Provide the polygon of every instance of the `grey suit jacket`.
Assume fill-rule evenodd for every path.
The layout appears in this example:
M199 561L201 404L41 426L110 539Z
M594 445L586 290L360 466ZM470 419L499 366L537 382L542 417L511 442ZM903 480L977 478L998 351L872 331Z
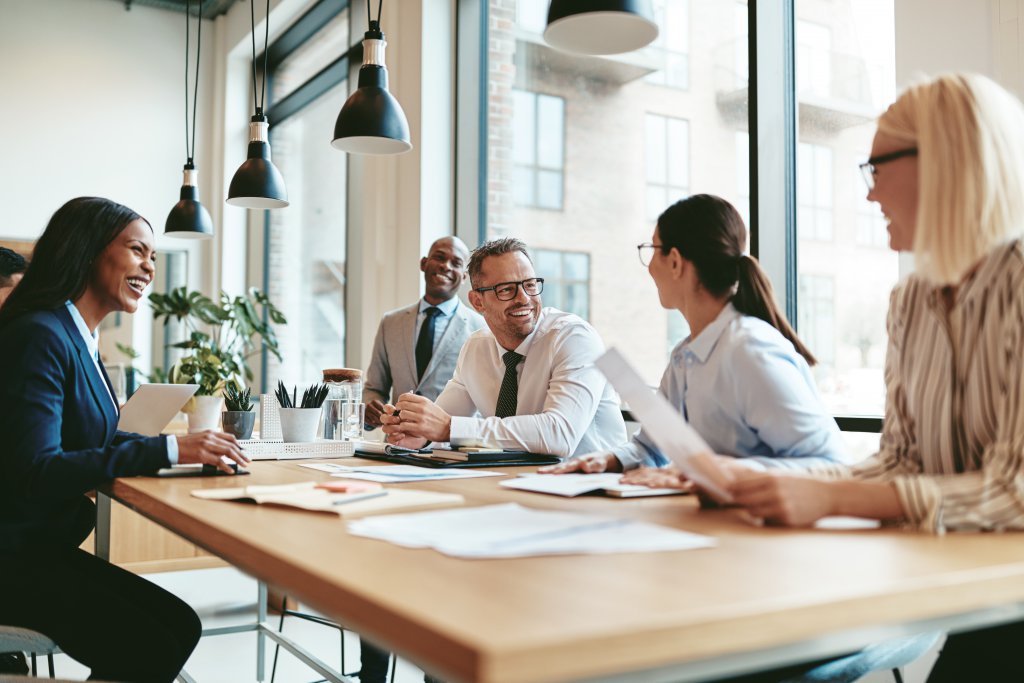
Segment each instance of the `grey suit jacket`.
M416 391L432 401L436 399L452 376L461 349L468 336L486 325L481 316L460 300L452 318L435 346L435 350L421 380L417 381L414 335L420 300L410 306L390 311L383 316L376 335L371 363L364 377L363 399L365 403L378 399L388 403L403 393Z

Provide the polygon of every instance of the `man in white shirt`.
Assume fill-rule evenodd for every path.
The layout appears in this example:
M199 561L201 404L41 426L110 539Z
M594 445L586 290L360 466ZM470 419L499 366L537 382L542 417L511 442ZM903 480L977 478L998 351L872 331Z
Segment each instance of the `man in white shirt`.
M617 398L593 362L603 351L603 344L593 327L576 315L540 306L544 279L537 277L525 245L518 239L506 238L486 242L473 252L468 267L472 288L468 301L483 317L488 326L469 337L462 349L452 378L435 402L413 394L403 394L394 406L386 406L381 419L390 443L419 448L429 442L450 442L454 445L484 445L566 457L613 447L625 441L626 432Z

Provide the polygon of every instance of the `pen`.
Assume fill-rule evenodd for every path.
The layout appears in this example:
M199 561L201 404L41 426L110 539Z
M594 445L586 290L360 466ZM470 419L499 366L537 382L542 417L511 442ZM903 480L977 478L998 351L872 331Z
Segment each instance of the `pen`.
M330 503L334 506L341 505L348 503L360 501L382 496L387 495L387 490L383 489L377 491L367 492L363 494L342 494L348 497L334 500Z

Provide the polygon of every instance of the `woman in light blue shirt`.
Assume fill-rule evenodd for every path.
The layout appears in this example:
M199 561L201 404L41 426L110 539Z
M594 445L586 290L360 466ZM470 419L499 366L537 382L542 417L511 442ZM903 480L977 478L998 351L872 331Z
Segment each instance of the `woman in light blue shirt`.
M841 460L843 445L837 425L824 408L809 368L816 362L774 302L770 281L755 258L744 253L748 233L739 212L728 202L713 195L695 195L671 205L659 218L651 242L637 246L641 257L657 287L662 307L681 311L692 332L673 350L659 389L717 453L740 458L752 466L804 468ZM590 453L541 470L556 473L576 471L597 472L665 465L668 461L640 431L630 442L607 452Z

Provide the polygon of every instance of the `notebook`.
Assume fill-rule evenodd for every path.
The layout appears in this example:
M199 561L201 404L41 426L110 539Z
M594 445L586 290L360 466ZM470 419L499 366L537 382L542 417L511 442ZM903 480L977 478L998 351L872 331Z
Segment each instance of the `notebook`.
M536 466L559 463L561 458L551 455L530 453L523 451L501 451L500 454L488 453L487 457L462 460L449 459L443 455L452 451L427 451L403 453L376 453L364 451L357 448L356 453L359 457L387 462L433 468L461 468L511 466Z
M499 485L506 488L570 497L593 493L602 493L610 497L625 498L672 495L681 495L689 492L684 490L667 488L650 488L643 486L620 483L621 473L602 473L600 474L586 474L522 475L518 478L501 481Z
M198 388L198 384L142 384L122 408L117 428L119 431L136 433L146 436L158 436L190 398L194 395Z

